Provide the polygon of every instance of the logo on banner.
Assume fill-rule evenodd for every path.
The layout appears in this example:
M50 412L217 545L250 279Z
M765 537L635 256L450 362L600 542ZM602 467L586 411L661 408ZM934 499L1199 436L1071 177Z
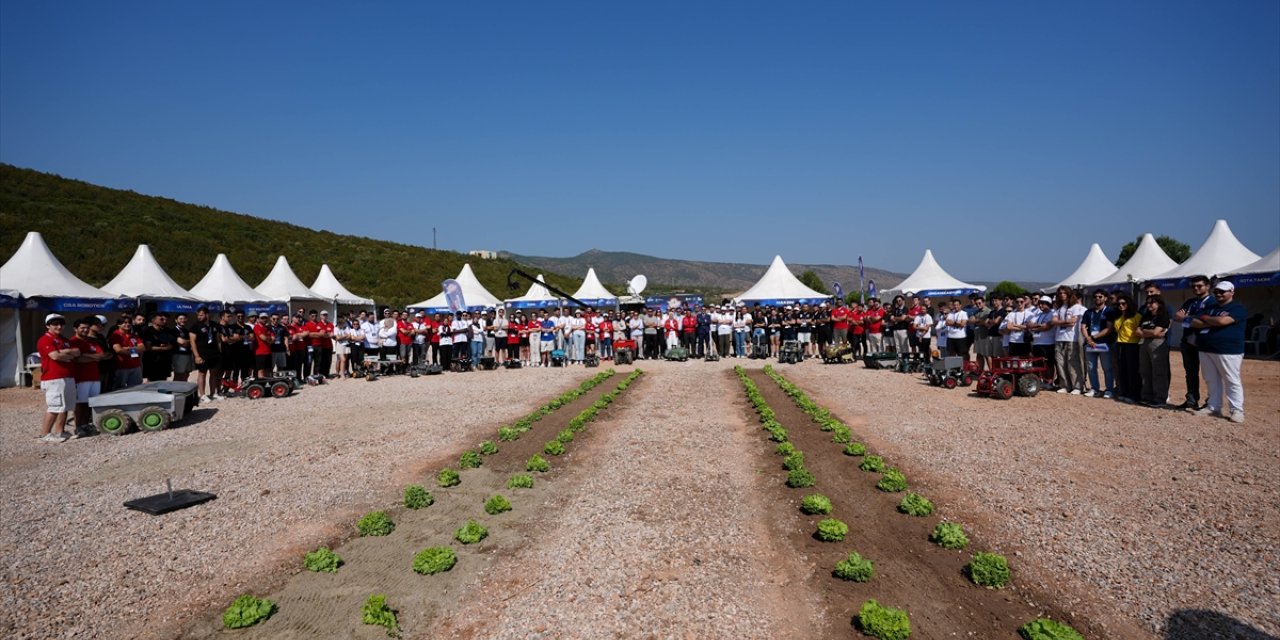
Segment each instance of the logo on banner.
M878 297L877 293L877 288L873 280L868 280L868 289L869 297L873 299Z
M445 279L442 284L446 299L448 303L451 313L455 313L466 310L466 306L463 292L460 283L453 279Z

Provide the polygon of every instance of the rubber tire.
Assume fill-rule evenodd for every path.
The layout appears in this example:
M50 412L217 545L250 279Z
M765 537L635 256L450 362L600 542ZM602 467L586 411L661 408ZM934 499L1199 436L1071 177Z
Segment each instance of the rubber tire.
M144 408L140 413L136 425L140 431L147 432L155 432L166 429L172 424L172 417L170 412L160 407L153 407Z
M1010 399L1013 395L1014 391L1013 383L1006 379L1000 379L995 382L993 388L992 392L994 396L999 399L1006 400Z
M956 378L952 377L947 377L942 380L942 386L948 389L954 389L958 386L958 382Z
M1024 374L1018 380L1018 393L1026 398L1035 397L1039 392L1041 388L1041 382L1039 378L1033 374Z
M961 378L960 385L965 387L969 387L973 384L975 380L975 376L971 373L965 373Z
M101 433L112 435L122 435L130 430L132 422L130 418L122 411L118 409L109 409L102 412L94 424ZM118 425L114 430L109 426Z
M277 382L272 384L270 388L271 395L276 398L282 398L291 395L293 391L292 386L286 382Z
M266 389L260 384L254 383L245 388L245 396L250 399L254 400L262 398L266 393Z

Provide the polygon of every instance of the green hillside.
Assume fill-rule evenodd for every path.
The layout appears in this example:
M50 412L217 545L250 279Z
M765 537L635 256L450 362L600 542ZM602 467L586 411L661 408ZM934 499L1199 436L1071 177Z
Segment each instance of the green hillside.
M162 267L182 286L193 287L209 268L218 253L225 253L241 277L252 286L264 279L280 254L286 256L298 277L306 283L313 282L322 264L327 263L341 282L354 293L376 299L379 305L402 307L438 294L442 280L454 277L468 261L480 281L498 298L524 294L527 282L513 295L505 285L510 268L522 266L508 259L484 260L454 252L337 234L132 192L107 188L0 163L0 264L10 257L30 230L40 232L56 256L77 276L95 286L104 285L126 265L140 243L148 244ZM581 282L546 272L548 283L572 292Z

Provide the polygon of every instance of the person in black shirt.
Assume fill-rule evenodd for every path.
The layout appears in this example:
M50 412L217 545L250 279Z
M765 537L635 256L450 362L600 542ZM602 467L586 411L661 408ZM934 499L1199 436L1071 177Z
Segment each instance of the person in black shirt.
M202 306L197 309L196 320L189 329L192 353L197 372L197 393L203 393L200 400L207 401L219 398L219 374L221 350L221 328L210 322L207 308Z
M187 314L180 313L175 316L173 331L175 335L175 347L172 355L173 377L175 381L187 381L190 373L194 368L194 363L191 356L189 335L187 329Z
M167 380L172 373L172 358L177 345L177 334L168 327L168 316L163 313L154 313L150 324L143 327L139 336L144 342L147 348L143 355L142 367L144 380L151 382Z

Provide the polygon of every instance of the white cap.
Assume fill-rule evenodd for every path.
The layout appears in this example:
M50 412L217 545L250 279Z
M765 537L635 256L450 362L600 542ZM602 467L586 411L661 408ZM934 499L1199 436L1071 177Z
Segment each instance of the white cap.
M1052 304L1052 298L1048 296L1042 296L1039 298L1039 302L1042 302Z
M45 318L45 324L48 325L55 321L63 321L65 324L65 317L59 314L55 313L49 313Z
M1212 288L1216 291L1235 291L1235 286L1229 281L1220 281Z

